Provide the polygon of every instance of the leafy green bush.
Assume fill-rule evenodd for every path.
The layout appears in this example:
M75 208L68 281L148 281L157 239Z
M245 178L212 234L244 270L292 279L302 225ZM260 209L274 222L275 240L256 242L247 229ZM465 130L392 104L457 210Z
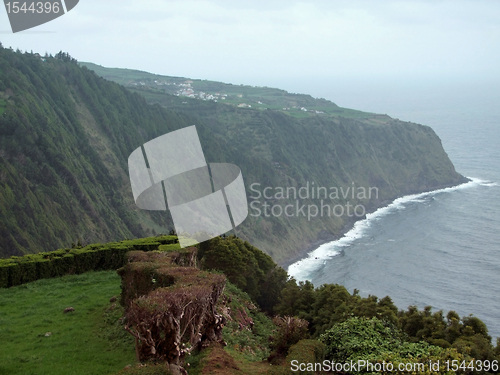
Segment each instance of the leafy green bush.
M401 328L411 342L425 341L432 345L439 346L443 348L454 348L460 353L471 356L477 360L487 360L491 362L500 359L491 342L491 337L485 324L478 318L471 315L460 318L456 312L452 311L448 312L446 319L441 311L433 313L430 306L425 307L422 311L419 311L416 306L410 306L407 311L402 311L398 314Z
M363 359L374 353L378 353L389 352L400 343L399 333L395 327L385 324L377 318L368 319L361 317L352 317L344 322L337 324L331 329L320 336L320 340L326 345L326 357L342 363L356 359Z
M320 339L326 346L326 358L330 361L341 364L352 363L358 364L354 369L350 368L352 374L427 374L432 373L450 375L456 373L448 369L445 364L447 360L470 361L471 358L458 352L454 349L446 349L430 345L425 342L405 342L401 331L391 324L386 323L376 318L369 319L361 317L352 317L344 322L337 324L331 329L321 335ZM429 368L430 363L439 363L437 369Z
M286 284L282 290L279 302L275 308L275 312L281 315L286 315L297 316L308 321L311 334L316 337L333 327L334 324L342 322L353 316L376 317L394 324L398 325L397 308L389 297L385 297L379 300L376 296L369 296L365 298L360 297L356 291L351 295L344 286L336 284L325 284L317 288L308 281L297 283L292 277Z
M217 270L223 272L231 283L235 284L239 288L248 293L253 300L258 303L261 308L267 312L271 312L278 301L282 289L285 285L288 277L286 271L276 265L272 258L247 242L240 239L234 236L230 236L225 238L217 237L199 244L199 249L198 256L201 262L201 268L209 270Z
M452 371L454 361L459 364L463 362L470 363L471 358L459 353L453 349L445 349L423 343L403 343L400 348L391 352L387 352L379 354L372 354L363 359L366 361L365 372L374 374L383 375L393 374L397 375L416 374L451 375L465 373L461 370L457 371ZM377 370L377 364L383 371L374 371L368 366L368 362L373 364L373 369ZM388 368L392 365L392 371ZM384 362L386 370L384 372Z

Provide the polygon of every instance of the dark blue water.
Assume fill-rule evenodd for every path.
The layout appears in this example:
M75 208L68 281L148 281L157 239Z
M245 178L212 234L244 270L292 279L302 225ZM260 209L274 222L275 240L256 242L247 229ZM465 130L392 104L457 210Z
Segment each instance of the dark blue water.
M440 137L444 147L458 172L474 180L470 183L457 187L420 195L404 197L371 215L365 220L357 223L354 229L341 240L320 246L310 257L292 265L288 272L300 280L309 279L317 286L326 283L340 283L352 292L356 287L362 295L390 296L400 309L416 304L420 309L429 304L435 310L454 310L462 315L474 314L486 323L493 338L500 337L500 105L499 85L470 83L461 85L421 85L417 88L394 85L385 89L369 90L347 86L343 92L341 87L330 95L316 94L333 100L342 106L389 114L393 118L430 125Z

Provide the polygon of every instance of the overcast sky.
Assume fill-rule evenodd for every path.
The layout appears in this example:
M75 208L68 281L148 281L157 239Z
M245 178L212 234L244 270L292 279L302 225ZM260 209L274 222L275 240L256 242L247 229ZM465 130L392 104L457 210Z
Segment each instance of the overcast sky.
M156 0L146 1L124 0L80 0L79 4L69 13L51 22L24 32L12 34L5 9L0 8L0 39L4 46L54 54L61 49L81 61L88 61L111 67L133 68L161 74L248 84L272 86L288 80L357 79L380 77L413 80L444 78L450 79L500 79L500 0L449 1L431 0L411 1L367 0L363 1L227 0Z

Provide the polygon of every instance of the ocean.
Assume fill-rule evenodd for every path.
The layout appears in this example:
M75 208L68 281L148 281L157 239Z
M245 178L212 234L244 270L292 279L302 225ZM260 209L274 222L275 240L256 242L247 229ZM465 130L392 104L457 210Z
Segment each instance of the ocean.
M451 309L463 316L472 314L485 322L494 341L500 336L500 105L499 84L489 82L441 83L372 83L368 84L331 81L315 85L313 90L302 87L295 90L330 99L341 106L379 113L385 113L393 117L430 126L437 133L457 171L473 181L459 186L401 198L356 223L353 229L340 240L321 245L306 258L290 266L288 272L298 280L310 280L316 287L326 283L342 284L352 293L355 288L363 295L390 296L398 308L404 309L413 304L421 309L430 304L434 311L443 310L445 314Z

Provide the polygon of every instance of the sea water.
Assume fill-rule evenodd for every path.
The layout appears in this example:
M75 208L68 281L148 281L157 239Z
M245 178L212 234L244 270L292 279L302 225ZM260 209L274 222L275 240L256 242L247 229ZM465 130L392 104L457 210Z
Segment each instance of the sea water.
M420 84L416 87L409 84L354 86L348 84L335 86L335 82L330 82L335 91L325 85L315 95L325 97L343 106L379 113L386 113L392 117L431 126L441 139L445 150L459 172L472 180L456 187L403 197L367 216L365 220L360 221L340 240L322 245L306 258L290 266L288 272L298 280L308 279L317 286L326 283L337 283L343 285L351 292L357 288L362 296L375 295L380 298L389 295L401 310L415 304L421 309L429 304L434 310L455 311L462 316L472 314L485 322L494 341L500 334L500 105L500 90L496 84L471 82L462 84Z

